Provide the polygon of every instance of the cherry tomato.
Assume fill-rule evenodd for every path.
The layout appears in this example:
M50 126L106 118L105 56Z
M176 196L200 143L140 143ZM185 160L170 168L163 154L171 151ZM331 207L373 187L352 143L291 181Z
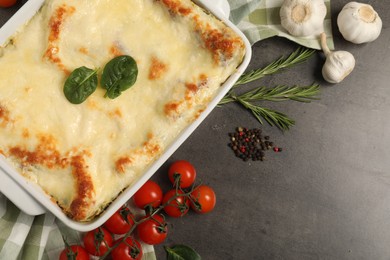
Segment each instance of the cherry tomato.
M121 208L116 212L105 222L103 226L110 232L114 234L124 234L128 232L132 227L134 224L134 220L133 222L134 217L131 213L129 208L124 206Z
M195 189L191 194L191 208L197 212L200 213L207 213L213 210L215 206L216 202L216 196L214 191L211 187L204 185L200 185L199 187L195 188Z
M115 243L121 243L116 247L115 247L111 253L111 256L113 260L141 260L143 255L143 253L141 245L138 241L131 237L127 237L124 241L118 241Z
M89 255L87 251L80 245L72 245L68 247L61 251L59 258L59 260L66 260L70 259L77 260L89 260Z
M191 186L194 182L196 177L196 171L193 165L187 161L183 160L179 160L179 161L174 162L170 167L168 171L168 177L172 184L175 184L175 177L176 175L180 175L180 187L183 188L187 188Z
M190 202L187 197L183 196L178 196L174 199L172 199L168 205L164 207L164 211L165 211L167 215L174 217L180 217L185 215L188 211L190 206ZM170 190L164 195L163 200L163 204L167 203L171 198L176 196L176 189L171 189L173 190ZM177 193L179 194L183 194L185 193L178 189Z
M107 251L109 247L112 247L113 243L113 238L111 234L103 227L100 227L96 229L88 232L87 232L83 239L84 245L87 252L91 254L96 256L100 256L104 255Z
M17 0L0 0L0 7L10 7L14 5L15 3L16 5Z
M139 238L145 243L147 244L154 245L159 244L163 242L167 236L168 229L165 221L162 216L158 215L156 215L151 218L143 222L137 226L137 230Z
M146 206L150 205L154 208L158 207L161 203L163 195L163 193L159 185L153 181L149 180L134 194L133 199L133 200L135 204L138 208L145 209Z

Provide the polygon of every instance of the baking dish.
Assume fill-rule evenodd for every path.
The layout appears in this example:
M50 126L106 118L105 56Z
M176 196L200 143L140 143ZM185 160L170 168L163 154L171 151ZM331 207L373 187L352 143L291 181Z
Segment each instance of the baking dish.
M207 116L231 87L248 66L251 56L251 47L245 36L227 19L229 11L227 2L222 0L218 1L210 1L200 0L195 2L214 14L227 25L233 29L243 40L246 48L246 54L243 61L236 71L223 85L217 94L198 118L182 132L178 137L165 151L145 172L134 184L119 195L103 213L92 221L85 223L75 221L68 218L62 211L41 189L41 188L33 183L29 182L7 163L2 157L0 163L0 168L2 172L0 176L0 191L23 211L28 214L33 215L38 215L46 212L50 212L67 225L72 228L79 231L87 231L95 228L101 225L142 186L186 139ZM40 0L36 1L28 1L0 30L0 44L2 44L22 26L27 21L33 16L40 7L44 1Z

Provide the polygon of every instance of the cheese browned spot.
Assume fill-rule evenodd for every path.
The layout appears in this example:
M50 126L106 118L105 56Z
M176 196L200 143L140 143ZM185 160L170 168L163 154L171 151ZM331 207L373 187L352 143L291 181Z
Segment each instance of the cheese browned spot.
M190 14L191 13L191 9L181 4L181 1L177 0L162 0L162 1L168 8L172 14L178 14L186 16Z
M200 85L200 87L204 87L207 86L208 82L208 77L207 75L202 73L202 74L199 75Z
M72 157L70 163L73 170L72 171L75 180L76 192L76 196L73 200L70 206L70 211L69 213L70 217L76 220L82 220L86 218L87 214L86 209L88 209L93 202L94 188L91 177L88 173L87 169L88 167L82 155L77 155Z
M170 103L165 104L164 108L164 112L166 116L170 117L175 118L178 113L179 108L182 103L183 102L174 101L168 102Z
M19 146L11 147L8 152L13 156L17 158L21 161L23 165L41 165L45 166L50 169L57 167L65 167L66 165L59 152L56 148L55 141L53 136L47 135L42 135L38 137L38 143L35 150L29 150L25 147Z
M28 129L25 128L25 130L24 128L22 134L23 138L27 138L26 139L30 137L30 133L29 133Z
M143 156L144 155L148 157L153 157L158 154L161 150L161 148L159 144L154 143L150 141L146 142L144 144Z
M205 46L213 55L214 61L218 64L221 60L230 59L233 55L235 49L234 44L239 43L238 38L226 38L225 33L215 29L210 28L201 32L201 37L203 41Z
M186 83L185 85L188 90L193 93L194 93L198 90L198 86L194 83Z
M88 53L88 49L84 47L80 47L79 49L80 53L87 55Z
M68 75L70 71L67 69L58 56L60 49L58 45L58 42L60 38L61 28L66 19L76 11L74 7L63 4L62 6L58 7L54 13L51 17L49 22L49 26L50 30L48 38L48 47L44 55L47 59L58 66L62 70Z
M147 134L147 138L140 147L133 152L134 155L140 155L148 157L146 158L152 157L161 151L161 149L160 145L155 142L153 133L150 132Z
M109 54L110 52L112 56L115 57L120 56L124 54L122 50L115 44L112 44L112 45L109 50Z
M151 60L151 65L149 69L149 79L151 80L155 80L160 79L167 70L167 65L161 61L157 58L153 56Z
M10 120L9 116L9 112L4 106L0 105L0 125L1 127L5 127L8 123Z
M109 112L109 116L113 118L114 117L115 117L121 118L123 116L122 111L118 108L114 109L114 110Z
M115 164L116 171L120 173L124 173L125 171L125 166L131 163L132 162L130 158L128 157L122 157L118 159Z

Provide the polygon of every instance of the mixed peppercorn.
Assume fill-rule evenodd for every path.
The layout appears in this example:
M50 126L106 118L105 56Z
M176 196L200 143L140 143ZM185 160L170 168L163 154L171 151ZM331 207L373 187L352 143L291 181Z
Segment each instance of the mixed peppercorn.
M263 161L265 158L265 152L271 149L276 152L281 152L282 148L274 145L269 136L262 136L262 130L258 128L254 129L249 129L242 127L238 127L235 132L229 133L230 141L229 146L234 152L237 157L245 161L251 160L254 161Z

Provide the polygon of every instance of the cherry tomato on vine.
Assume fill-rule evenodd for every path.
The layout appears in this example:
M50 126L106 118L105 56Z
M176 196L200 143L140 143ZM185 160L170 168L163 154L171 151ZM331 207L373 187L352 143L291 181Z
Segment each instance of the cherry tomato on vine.
M158 207L161 203L163 197L163 193L160 187L156 182L149 180L133 195L133 200L135 204L138 208L145 209L146 206L150 205L154 208Z
M132 227L134 224L134 216L135 215L131 214L129 207L123 206L116 212L105 222L103 226L110 232L114 234L124 234L128 232Z
M105 254L108 250L109 247L112 247L113 243L113 238L111 234L103 227L100 227L96 229L88 232L87 232L83 239L84 245L87 252L93 255L97 256L101 256Z
M173 190L170 190L164 195L162 204L163 202L163 204L167 203L172 197L178 196L174 199L172 199L167 206L164 207L164 212L165 210L166 214L172 217L180 217L185 215L188 211L190 207L190 202L187 197L183 196L179 196L185 193L178 189L177 193L180 195L176 195L176 189L171 189Z
M0 0L0 7L10 7L14 5L15 3L16 5L17 0Z
M216 202L216 196L214 191L211 187L204 185L200 185L192 192L191 193L191 208L198 213L207 213L213 210L215 206Z
M183 188L187 188L191 186L194 182L196 177L196 171L194 167L190 162L184 160L181 160L174 162L170 167L168 171L168 177L172 184L175 184L175 177L176 175L180 175L180 187Z
M59 258L59 260L66 260L70 259L77 260L90 260L88 252L80 245L72 245L67 247L61 251Z
M112 259L115 260L141 260L143 255L142 247L139 241L138 241L131 237L126 237L124 242L120 239L114 243L116 244L121 243L119 245L112 250L111 255Z
M151 218L143 222L137 226L137 230L139 238L145 243L147 244L154 245L159 244L163 242L167 236L168 229L165 221L162 216L158 215L156 215Z

